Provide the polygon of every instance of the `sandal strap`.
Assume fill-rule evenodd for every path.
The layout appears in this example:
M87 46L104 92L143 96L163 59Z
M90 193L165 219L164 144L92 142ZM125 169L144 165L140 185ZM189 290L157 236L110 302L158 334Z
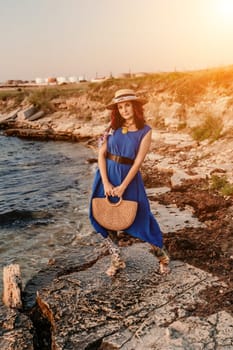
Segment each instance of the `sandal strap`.
M110 254L120 254L120 250L117 246L111 239L110 237L106 237L104 241L108 249Z

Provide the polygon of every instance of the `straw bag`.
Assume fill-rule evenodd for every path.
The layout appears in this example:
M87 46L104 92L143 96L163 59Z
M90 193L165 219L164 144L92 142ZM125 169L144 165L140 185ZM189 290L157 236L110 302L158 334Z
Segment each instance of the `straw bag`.
M124 200L123 201L122 196L117 203L113 203L109 201L108 197L103 198L92 198L92 212L95 219L100 225L107 229L112 230L118 231L119 230L123 230L129 227L134 221L136 216L138 204L136 201Z

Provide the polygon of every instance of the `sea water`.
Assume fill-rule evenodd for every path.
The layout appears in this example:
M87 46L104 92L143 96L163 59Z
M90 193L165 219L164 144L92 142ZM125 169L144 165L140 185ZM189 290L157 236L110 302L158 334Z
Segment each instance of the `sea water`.
M0 135L0 270L5 265L16 263L20 265L23 281L26 281L41 268L56 254L78 237L92 232L88 217L89 198L95 165L89 164L88 159L95 157L94 152L78 143L60 142L41 142L8 137ZM2 277L0 283L0 291L2 288Z

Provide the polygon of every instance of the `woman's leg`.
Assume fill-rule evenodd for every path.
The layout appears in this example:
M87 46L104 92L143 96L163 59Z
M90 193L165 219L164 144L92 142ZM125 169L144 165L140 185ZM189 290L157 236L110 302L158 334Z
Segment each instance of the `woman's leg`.
M117 232L115 231L109 231L109 235L108 236L105 240L105 243L111 255L111 262L110 267L109 267L106 272L108 274L106 275L113 276L117 273L117 271L126 267L125 262L123 261L121 256L119 247L117 245Z
M151 245L152 249L152 253L158 258L159 262L159 272L164 275L170 273L170 271L171 271L169 266L170 260L167 250L166 251L165 247L161 248L157 247L158 246Z

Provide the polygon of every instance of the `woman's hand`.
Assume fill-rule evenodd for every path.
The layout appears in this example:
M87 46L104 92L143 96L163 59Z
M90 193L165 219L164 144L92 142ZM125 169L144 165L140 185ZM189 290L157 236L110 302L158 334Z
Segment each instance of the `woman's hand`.
M104 192L106 196L114 196L114 186L109 182L108 182L104 184Z
M124 185L120 185L113 188L113 195L118 197L122 197L125 190L126 189L122 186Z

